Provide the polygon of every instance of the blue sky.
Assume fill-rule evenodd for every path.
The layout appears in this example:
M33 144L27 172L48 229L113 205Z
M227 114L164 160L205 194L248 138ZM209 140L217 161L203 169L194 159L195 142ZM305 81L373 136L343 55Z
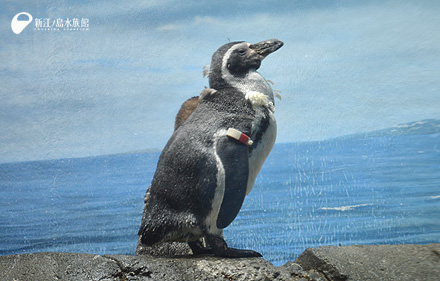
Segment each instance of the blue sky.
M198 1L138 1L110 3L103 1L1 1L0 6L0 119L0 162L36 160L89 156L149 149L162 149L171 134L175 115L184 100L199 93L209 81L201 76L203 66L209 64L212 53L220 46L228 41L244 40L252 43L275 37L285 42L285 46L264 61L259 73L276 83L272 88L281 90L283 99L277 102L278 142L291 142L321 140L349 134L381 129L407 122L430 118L440 119L440 16L440 1L239 1L202 2ZM28 11L34 18L89 18L89 31L48 31L34 30L34 21L18 36L11 31L10 23L15 14Z

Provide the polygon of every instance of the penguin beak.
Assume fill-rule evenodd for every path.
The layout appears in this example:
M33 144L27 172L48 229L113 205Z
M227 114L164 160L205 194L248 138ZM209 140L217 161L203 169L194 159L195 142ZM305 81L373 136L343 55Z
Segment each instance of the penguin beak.
M277 39L269 39L271 40L267 40L254 44L252 44L248 47L253 50L264 58L270 54L276 51L281 48L284 44L283 42Z

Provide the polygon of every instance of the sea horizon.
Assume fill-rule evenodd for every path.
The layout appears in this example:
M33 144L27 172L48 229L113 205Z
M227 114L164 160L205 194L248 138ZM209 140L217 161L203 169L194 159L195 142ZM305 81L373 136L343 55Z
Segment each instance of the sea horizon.
M399 124L388 128L366 132L352 133L335 137L331 137L327 138L310 140L300 141L276 142L274 146L281 145L308 143L315 143L331 141L335 141L352 138L361 138L394 135L396 129L407 128L411 128L411 126L422 125L428 123L432 126L428 128L424 128L424 134L432 134L437 132L440 133L440 119L428 118L430 119L425 119ZM112 153L108 153L84 156L78 156L42 159L19 160L13 161L7 161L3 162L0 158L0 165L5 164L19 163L60 160L77 159L88 158L101 157L125 154L138 154L161 153L164 148L148 148L144 149L141 149L126 151ZM404 132L400 134L407 134L411 132L409 129ZM414 129L420 129L419 127Z

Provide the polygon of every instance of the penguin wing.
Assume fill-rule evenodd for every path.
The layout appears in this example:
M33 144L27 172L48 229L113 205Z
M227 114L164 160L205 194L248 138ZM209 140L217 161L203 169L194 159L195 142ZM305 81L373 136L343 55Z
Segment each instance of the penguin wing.
M225 175L225 188L224 195L217 220L216 224L219 229L225 228L234 220L242 206L245 197L249 173L249 153L248 146L226 136L219 138L216 147L216 152L222 163Z

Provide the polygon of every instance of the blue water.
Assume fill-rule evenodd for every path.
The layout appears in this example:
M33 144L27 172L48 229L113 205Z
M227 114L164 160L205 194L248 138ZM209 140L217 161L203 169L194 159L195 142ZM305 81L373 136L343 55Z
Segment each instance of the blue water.
M263 254L265 258L277 265L293 260L307 248L325 245L382 244L417 243L415 244L440 243L440 134L377 137L362 137L293 144L277 144L265 164L251 193L247 197L238 217L225 231L225 237L230 246L253 249ZM0 255L46 251L76 252L100 254L134 254L143 205L143 197L155 170L159 153L127 154L76 159L0 164Z

